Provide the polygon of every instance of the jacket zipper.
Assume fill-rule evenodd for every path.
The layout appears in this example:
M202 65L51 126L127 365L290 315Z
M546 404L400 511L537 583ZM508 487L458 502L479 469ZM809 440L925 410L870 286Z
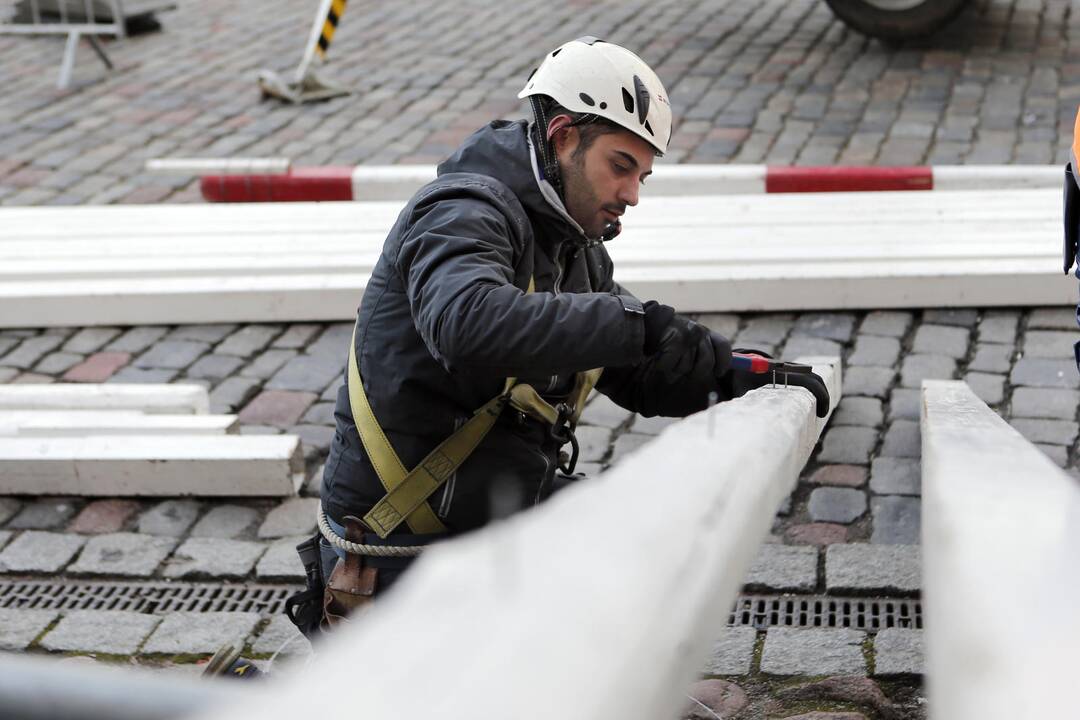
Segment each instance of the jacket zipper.
M558 270L554 285L553 294L558 295L560 290L561 282L564 272L564 265L569 263L570 257L567 258L567 263L562 262L562 258L563 252L558 252L556 258ZM551 375L545 392L552 392L555 388L558 382L558 375Z

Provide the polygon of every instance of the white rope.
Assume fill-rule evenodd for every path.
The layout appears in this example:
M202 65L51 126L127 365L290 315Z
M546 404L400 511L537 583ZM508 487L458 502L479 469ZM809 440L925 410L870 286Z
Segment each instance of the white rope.
M368 545L351 542L337 534L330 526L325 513L320 503L317 512L318 526L323 537L333 546L349 554L382 557L410 557L419 555L425 546L398 546Z

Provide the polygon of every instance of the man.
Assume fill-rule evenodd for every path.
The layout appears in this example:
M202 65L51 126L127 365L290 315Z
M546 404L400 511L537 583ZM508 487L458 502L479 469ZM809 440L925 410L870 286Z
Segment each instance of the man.
M321 569L312 542L300 547L313 588L290 614L309 632L319 620L330 625L392 584L422 545L483 526L492 518L542 502L572 475L577 448L572 431L592 385L625 408L645 415L684 416L706 408L711 398L729 399L767 382L764 377L729 370L732 357L728 341L655 301L641 302L612 280L612 263L602 243L620 233L622 212L638 203L640 188L667 147L672 113L662 82L640 58L620 46L583 37L554 50L528 80L519 97L530 99L533 122L497 121L478 131L439 167L438 178L418 192L399 215L369 280L358 313L345 384L340 390L335 414L337 429L323 476ZM819 416L828 410L828 395L819 377L792 375L788 382L803 385L817 395ZM325 577L327 587L321 616L310 608Z

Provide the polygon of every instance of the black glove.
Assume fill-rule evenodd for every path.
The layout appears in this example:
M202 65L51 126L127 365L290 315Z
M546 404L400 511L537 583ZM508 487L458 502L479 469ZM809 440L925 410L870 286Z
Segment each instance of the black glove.
M644 355L653 356L659 349L665 332L668 328L675 316L675 310L671 307L651 300L643 303L644 315Z
M731 362L732 350L730 342L727 338L713 331L709 331L709 338L713 347L714 361L714 377L718 379L722 378L729 370Z
M816 415L820 418L826 417L830 407L830 397L824 382L821 377L814 373L781 373L777 372L775 379L777 385L804 387L810 391L816 400ZM739 397L753 389L773 384L774 380L773 373L760 374L732 369L729 378L733 397ZM772 359L770 355L761 351L742 349L734 351L745 354L755 354Z

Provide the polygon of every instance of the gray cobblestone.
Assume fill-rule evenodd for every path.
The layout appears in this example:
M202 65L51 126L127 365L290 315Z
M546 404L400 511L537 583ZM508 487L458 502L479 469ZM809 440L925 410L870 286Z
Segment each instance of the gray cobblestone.
M860 326L860 334L876 335L899 338L905 335L912 322L912 314L907 312L887 311L874 311L867 314Z
M215 348L215 354L248 358L261 351L283 330L279 325L263 325L247 325L234 332Z
M118 655L133 655L160 621L159 617L136 612L123 611L82 610L67 612L56 627L47 633L39 643L43 648L56 652L88 652Z
M292 324L270 345L274 348L299 349L306 347L322 329L322 325L312 324Z
M0 549L7 545L10 539L14 536L14 531L0 530Z
M1041 443L1037 443L1034 445L1038 448L1059 466L1063 468L1068 466L1068 448L1058 445L1045 444Z
M120 329L109 327L88 327L80 330L76 333L62 346L62 350L72 353L90 354L97 351L120 334Z
M1013 385L1036 387L1045 387L1075 389L1080 387L1080 376L1074 359L1056 359L1024 357L1017 361L1011 372L1010 381Z
M59 617L59 612L52 610L20 609L13 609L1 608L0 613L0 650L11 651L22 651L29 647L34 640Z
M191 500L165 500L146 511L138 518L138 531L143 534L172 537L180 537L184 535L194 522L200 510L200 506L198 502Z
M856 341L855 349L848 359L848 363L853 366L866 366L891 367L895 365L900 355L901 347L898 338L868 335L860 335Z
M757 636L757 630L752 627L727 627L722 632L720 638L716 641L703 669L705 675L746 675L750 673Z
M891 424L886 432L880 454L886 457L896 457L917 458L921 456L921 438L918 422L905 420L896 420Z
M0 365L27 370L37 363L41 358L61 345L63 341L62 337L44 335L25 339L12 350L0 358Z
M901 366L901 386L915 388L920 388L923 379L953 379L956 371L956 360L950 357L939 355L930 355L915 354L905 357Z
M697 317L697 321L711 330L724 336L729 339L735 336L738 330L739 324L739 316L731 314L703 314Z
M921 390L906 388L894 388L889 397L889 405L888 422L892 424L893 420L902 419L920 421Z
M890 368L876 367L853 367L845 369L843 380L843 391L845 396L852 396L863 395L881 398L885 398L896 376L896 371Z
M192 341L211 345L216 344L235 331L236 326L231 324L180 325L166 337L165 342L178 341Z
M305 576L303 566L296 551L295 546L310 536L294 536L289 538L284 538L272 544L258 562L255 569L256 576L261 580L303 580Z
M968 370L993 373L1007 373L1011 366L1011 359L1015 349L1010 345L978 344L974 356L968 366Z
M580 426L574 431L580 447L579 461L597 463L602 461L608 454L612 440L612 433L610 429L597 426Z
M970 336L970 332L965 328L940 325L931 325L923 324L916 332L913 344L913 352L918 353L950 357L956 359L966 357Z
M8 527L12 529L34 529L41 530L58 529L67 523L74 515L78 508L77 504L72 500L47 498L33 501L23 506L16 516L9 522Z
M963 379L981 400L991 406L999 405L1004 401L1006 379L1004 375L996 375L976 372L966 374Z
M1029 312L1027 325L1029 329L1043 329L1077 331L1076 310L1070 306L1062 308L1038 308Z
M876 445L878 434L873 428L836 426L829 428L826 432L821 451L818 456L817 461L823 463L856 464L867 465L871 453Z
M855 324L855 319L853 315L838 313L813 313L801 315L796 321L791 331L792 336L805 336L828 339L844 344L850 341Z
M259 538L276 538L288 536L311 534L316 528L316 511L319 505L319 500L314 498L291 498L281 503L267 514L257 533Z
M978 325L978 338L980 343L1000 343L1012 346L1015 342L1019 317L1016 313L994 312L988 311Z
M1025 335L1022 348L1026 358L1073 358L1073 345L1080 336L1077 331L1063 332L1059 331L1029 330Z
M209 354L201 357L187 369L186 375L191 378L207 379L215 381L223 380L228 377L244 364L242 359L235 357L213 354Z
M871 498L871 510L873 530L870 542L877 544L914 545L920 543L921 519L921 501L917 498L890 495Z
M13 498L4 497L0 497L0 525L4 524L18 513L22 507L22 503Z
M229 377L217 385L209 394L212 413L235 413L257 394L262 382L254 378L238 377Z
M812 491L809 498L808 507L810 518L816 522L833 522L843 524L851 523L865 513L867 508L866 496L864 492L856 489L840 487L818 487Z
M1031 442L1058 445L1071 446L1076 440L1078 433L1078 425L1075 421L1023 419L1019 418L1011 422L1012 426Z
M762 589L784 592L811 592L817 585L817 561L818 555L816 547L778 545L774 543L765 543L760 548L743 582L750 591Z
M876 428L881 426L883 421L882 401L876 398L852 396L842 398L832 419L833 426L850 425Z
M803 336L792 336L787 340L780 355L781 359L793 360L801 357L824 356L834 356L838 357L842 355L842 346L837 342L822 338Z
M248 575L267 548L262 544L254 542L219 538L190 538L176 549L165 565L163 575L168 578L212 578L241 578Z
M761 663L761 672L772 675L866 675L866 665L862 650L865 633L846 628L798 628L772 627L767 632Z
M581 418L581 424L592 425L609 428L618 428L627 422L634 413L619 406L606 396L596 392L588 402Z
M664 417L644 417L639 415L635 415L634 420L630 427L630 431L636 434L655 436L672 424L678 421L678 418Z
M949 308L945 309L929 309L924 312L923 321L926 325L953 326L971 329L976 325L978 318L978 311L974 309L960 309Z
M613 464L635 451L652 440L653 436L630 433L624 433L619 435L615 442L609 464Z
M234 505L219 505L211 509L191 530L191 537L236 538L254 528L259 518L259 513L251 508Z
M48 354L34 367L34 371L40 373L50 375L58 375L65 372L72 367L83 361L83 356L72 353L62 352L59 351Z
M762 344L775 346L782 342L792 327L793 317L788 314L751 316L734 340L733 346L755 349L761 349Z
M209 345L205 343L181 340L164 340L155 344L147 351L134 360L133 364L135 368L153 369L181 370L189 366L199 357L209 350Z
M882 545L858 543L843 545L832 545L827 548L825 567L827 589L831 593L853 592L858 593L894 593L907 594L919 591L921 584L921 557L919 545Z
M335 421L334 417L335 403L329 402L320 402L311 406L305 413L302 419L302 423L325 425L333 425Z
M129 329L122 335L108 344L105 349L109 351L139 353L147 349L166 334L167 328L159 326L137 326Z
M924 673L924 657L923 630L911 628L893 628L883 628L875 635L874 644L875 676L883 676L910 675L908 674L920 675Z
M108 378L107 383L157 384L170 382L179 375L179 371L168 369L146 369L126 366Z
M878 457L874 459L871 465L870 480L870 487L873 492L880 495L921 495L921 464L919 460L907 458Z
M1014 390L1011 399L1011 409L1013 418L1039 418L1071 420L1075 418L1080 400L1080 392L1072 390L1021 387Z
M68 564L85 543L86 539L79 535L55 533L31 530L22 533L7 545L0 554L0 572L13 573L56 573Z
M141 652L148 654L210 654L216 652L225 642L246 641L261 618L257 613L239 612L177 612L166 616L145 643Z
M68 570L71 574L110 575L129 577L148 577L154 573L159 565L169 554L177 542L172 538L131 533L113 533L90 538L78 559Z
M280 650L279 660L283 657L292 657L307 656L311 654L311 645L299 632L295 625L283 614L278 614L273 617L266 627L261 630L256 638L252 643L252 653L257 656L272 655Z
M303 391L321 393L328 385L342 374L344 369L345 354L299 355L287 361L283 367L275 373L265 386L265 389Z

